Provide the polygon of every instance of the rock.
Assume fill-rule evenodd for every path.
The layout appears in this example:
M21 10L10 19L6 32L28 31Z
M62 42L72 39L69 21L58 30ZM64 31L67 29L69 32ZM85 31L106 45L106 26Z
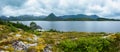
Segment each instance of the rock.
M112 35L103 36L102 38L116 38L115 34L110 34Z
M21 31L23 30L19 28L18 30Z
M20 34L16 34L16 37L21 37L21 35Z
M28 41L32 41L32 38L28 37L27 39Z
M35 43L38 39L39 38L35 35L34 36L33 34L34 38Z
M44 49L43 52L53 52L51 50L52 46L48 44Z
M28 48L32 46L37 46L37 43L31 44L25 44L21 41L16 41L12 43L12 45L15 51L17 50L21 51L22 50L27 51Z
M35 46L37 46L37 43L33 43L35 44L27 44L28 47Z
M0 50L0 52L10 52L8 51Z
M5 49L9 47L8 46L4 46Z
M13 35L15 33L12 32L10 33L9 34L9 35Z

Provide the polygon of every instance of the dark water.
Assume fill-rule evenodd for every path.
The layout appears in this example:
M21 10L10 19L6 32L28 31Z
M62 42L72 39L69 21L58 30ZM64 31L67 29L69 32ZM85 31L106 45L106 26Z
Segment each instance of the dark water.
M51 29L55 29L59 31L71 31L84 32L120 32L120 21L33 21L37 23L36 24L40 26L44 29L47 30ZM29 26L30 22L33 22L31 21L18 21L24 24Z

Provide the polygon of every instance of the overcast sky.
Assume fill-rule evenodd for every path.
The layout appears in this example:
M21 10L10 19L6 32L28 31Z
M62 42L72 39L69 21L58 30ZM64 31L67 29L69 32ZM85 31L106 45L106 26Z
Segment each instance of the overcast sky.
M38 16L43 15L47 15L51 13L53 13L57 15L64 15L79 14L84 14L91 15L95 14L102 17L113 17L115 18L120 17L120 0L0 0L0 15L12 16L25 15L34 15Z

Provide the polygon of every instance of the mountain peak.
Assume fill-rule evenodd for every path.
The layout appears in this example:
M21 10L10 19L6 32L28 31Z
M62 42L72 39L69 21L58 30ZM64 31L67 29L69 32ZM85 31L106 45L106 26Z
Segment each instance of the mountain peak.
M99 16L95 15L90 15L90 17L95 18L99 18Z
M48 17L55 18L57 16L53 13L52 13L48 15Z
M50 14L44 19L50 21L62 20L62 19L58 17L53 13Z

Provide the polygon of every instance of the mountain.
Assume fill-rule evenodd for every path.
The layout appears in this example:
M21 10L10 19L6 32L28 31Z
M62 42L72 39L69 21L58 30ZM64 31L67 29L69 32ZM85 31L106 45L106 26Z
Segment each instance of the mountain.
M98 17L100 16L95 15L91 15L88 17L96 19L101 17Z
M68 18L90 18L94 19L101 18L99 16L95 15L86 15L82 14L79 14L75 15L70 15L58 16L65 19Z
M8 17L4 16L0 16L0 19L4 20L17 21L24 21L37 20L42 20L47 16L39 16L27 15L22 15L18 16L10 16Z
M49 21L56 21L60 20L61 22L62 18L56 16L56 15L52 13L50 14L45 18L44 19L44 20Z
M0 16L0 19L4 20L8 20L8 17L4 16Z
M39 16L27 15L13 16L5 17L7 16L0 16L0 19L3 20L16 21L34 21L32 20L37 21L120 21L120 19L112 19L102 18L96 15L87 15L83 14L71 15L69 15L57 16L53 13L52 13L47 16Z
M43 19L46 21L94 21L99 20L100 17L96 15L87 15L83 14L71 15L58 16L58 17L53 13L49 14L46 18Z

